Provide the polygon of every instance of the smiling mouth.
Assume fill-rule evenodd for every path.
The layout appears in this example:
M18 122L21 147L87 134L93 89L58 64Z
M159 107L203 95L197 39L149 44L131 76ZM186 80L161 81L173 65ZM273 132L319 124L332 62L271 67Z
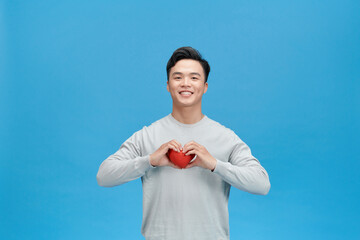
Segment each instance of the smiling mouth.
M180 95L185 96L191 96L192 94L193 93L186 92L184 93L180 93Z
M193 93L189 91L181 91L178 93L182 96L191 96Z

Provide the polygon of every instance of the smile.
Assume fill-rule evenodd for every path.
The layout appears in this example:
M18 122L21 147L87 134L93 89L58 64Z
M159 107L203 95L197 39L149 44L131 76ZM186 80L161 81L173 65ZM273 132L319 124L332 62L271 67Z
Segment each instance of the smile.
M183 97L189 97L194 93L183 91L185 92L180 92L179 94Z

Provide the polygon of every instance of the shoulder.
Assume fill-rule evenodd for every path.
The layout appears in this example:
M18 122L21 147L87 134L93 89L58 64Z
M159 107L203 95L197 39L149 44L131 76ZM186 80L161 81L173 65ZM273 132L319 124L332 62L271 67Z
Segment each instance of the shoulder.
M153 131L164 124L165 120L166 122L166 116L145 125L140 129L133 134L135 134L137 135L151 132L152 131Z
M165 124L168 120L168 116L165 116L161 118L157 120L156 120L150 124L144 126L142 129L151 130L159 127Z
M211 129L215 129L220 133L230 138L238 138L237 134L229 127L224 125L217 121L208 117L209 122Z

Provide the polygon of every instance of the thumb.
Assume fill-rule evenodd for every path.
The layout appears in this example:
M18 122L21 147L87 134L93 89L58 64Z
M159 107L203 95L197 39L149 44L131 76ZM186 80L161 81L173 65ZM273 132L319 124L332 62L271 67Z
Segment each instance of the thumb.
M186 169L196 166L197 161L195 160L193 161L186 166L185 169Z
M181 168L170 161L169 162L169 166L170 166L177 169L181 169Z

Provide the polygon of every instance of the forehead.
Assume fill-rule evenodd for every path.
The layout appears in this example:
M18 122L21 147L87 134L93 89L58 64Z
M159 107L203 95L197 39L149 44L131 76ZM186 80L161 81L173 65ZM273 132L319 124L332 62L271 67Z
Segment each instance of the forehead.
M170 73L175 72L188 73L192 72L196 72L202 75L203 74L203 70L202 66L199 61L198 61L191 59L183 59L179 61L171 68L171 69Z

